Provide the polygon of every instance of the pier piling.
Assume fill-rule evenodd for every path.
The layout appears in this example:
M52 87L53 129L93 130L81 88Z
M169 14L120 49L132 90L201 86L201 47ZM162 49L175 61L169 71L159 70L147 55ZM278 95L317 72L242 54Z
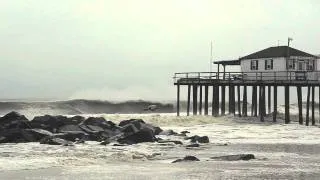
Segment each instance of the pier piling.
M238 112L239 117L241 117L241 104L240 91L240 87L238 84L237 89L237 98Z
M189 116L190 110L190 97L191 91L190 93L191 89L191 85L188 85L187 99L187 116Z
M221 115L225 115L225 86L221 86Z
M273 122L276 122L277 114L277 86L272 87L274 88L273 97L274 95L273 100L274 104L273 109Z
M315 98L314 100L315 96L315 91L314 93L315 89L315 86L312 86L312 94L311 99L312 97L311 106L312 112L311 117L312 125L315 125L315 114L314 110L315 106Z
M202 115L202 99L203 99L202 95L203 91L202 93L202 87L200 84L199 89L200 93L199 98L199 114Z
M208 93L209 89L208 85L205 85L205 95L204 110L204 115L208 115Z
M197 99L197 85L193 85L193 115L197 115L197 102L198 104Z
M302 93L301 86L297 86L297 92L298 104L299 120L299 124L303 124L303 120L302 109Z
M307 102L306 107L307 105L306 110L306 126L309 126L309 111L310 97L310 86L308 86L307 89Z
M180 85L177 85L177 106L176 104L177 108L177 116L180 116Z
M285 86L285 124L291 123L290 122L290 120L289 107L290 109L289 105L290 107L289 100L289 86Z
M243 102L242 113L245 118L247 115L247 86L243 86Z

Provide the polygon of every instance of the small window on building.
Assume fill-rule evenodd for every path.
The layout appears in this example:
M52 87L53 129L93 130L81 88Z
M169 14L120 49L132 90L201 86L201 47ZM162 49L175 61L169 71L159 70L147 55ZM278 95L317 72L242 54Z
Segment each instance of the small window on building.
M272 70L273 68L273 59L269 59L265 60L265 70Z
M251 70L258 70L258 60L251 60Z
M313 71L314 69L314 61L313 60L309 60L308 62L307 60L307 70L309 71Z
M295 60L291 59L289 59L288 62L287 68L290 70L294 70L295 68Z

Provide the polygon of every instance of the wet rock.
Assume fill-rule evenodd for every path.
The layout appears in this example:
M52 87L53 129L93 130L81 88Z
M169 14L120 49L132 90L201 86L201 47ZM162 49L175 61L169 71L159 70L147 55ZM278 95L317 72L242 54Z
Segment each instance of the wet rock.
M182 159L178 159L172 162L172 163L183 162L198 161L200 161L197 157L193 156L186 156Z
M255 159L255 156L252 154L240 154L236 155L231 155L223 156L215 157L211 157L211 159L223 160L230 161L246 160L246 161L251 159Z
M54 136L52 135L54 134L49 131L41 129L28 129L24 130L32 134L37 141L38 141L45 137L52 136Z
M43 116L37 116L30 122L33 129L34 128L47 130L54 133L57 132L57 129L62 126L66 124L65 123L67 119L67 117L61 116L54 116L47 115Z
M72 142L68 141L67 140L55 137L47 137L45 138L44 138L40 140L40 144L44 144L55 145L59 145L68 146L72 145Z
M26 129L20 129L17 128L13 129L8 129L5 131L1 131L0 134L1 140L0 142L3 143L15 143L30 142L34 142L38 140L33 136L33 134L32 133L25 130Z
M173 140L161 140L157 142L160 143L171 143L178 144L182 145L183 143L181 141Z
M116 128L116 124L112 123L114 122L108 121L102 117L88 117L90 118L86 119L80 123L88 126L93 126L102 128L103 129L112 129Z
M77 125L67 124L69 125L64 125L58 128L57 132L62 132L60 133L67 132L73 132L71 131L77 132L84 131Z
M30 128L31 127L29 121L25 116L18 113L14 111L11 112L0 118L0 131L1 129L4 130L8 129L17 128L21 129Z
M190 147L199 147L200 145L196 143L192 143L194 144L190 144L186 146L187 148Z
M146 127L153 130L155 135L157 135L161 132L163 131L160 127L154 126L150 124L146 123L141 119L131 119L129 120L124 120L119 123L120 128L121 127L125 127L129 125L132 125L138 129L141 129Z
M153 129L150 129L145 127L139 130L138 131L131 134L127 134L122 138L118 139L118 142L124 144L134 144L144 142L154 142L156 140Z
M189 139L192 141L190 142L197 143L195 142L202 143L209 143L209 139L208 136L200 136L197 135L193 136L185 138L185 139Z

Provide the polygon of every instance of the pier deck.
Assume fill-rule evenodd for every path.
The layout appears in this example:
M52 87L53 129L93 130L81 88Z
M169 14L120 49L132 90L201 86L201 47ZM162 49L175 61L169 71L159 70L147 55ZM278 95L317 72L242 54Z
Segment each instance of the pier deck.
M225 115L226 98L228 95L229 107L229 113L236 114L236 103L238 116L247 116L247 108L248 104L247 97L247 88L251 86L252 90L251 116L259 116L262 122L267 113L272 113L274 123L277 119L277 111L278 87L284 86L285 112L285 123L290 123L290 114L289 105L290 87L297 87L297 94L299 113L299 123L304 124L302 113L302 88L307 86L307 108L305 124L309 125L310 114L309 112L311 108L311 121L312 125L315 125L315 113L314 109L315 103L315 88L319 87L319 103L320 101L320 71L282 71L278 72L194 72L174 73L174 83L177 87L177 114L179 117L180 109L180 86L187 86L187 97L188 101L187 108L187 115L189 115L191 98L191 91L193 92L192 97L193 111L193 115L202 114L202 108L204 107L204 115L208 115L209 101L208 102L209 87L212 87L212 116L218 116L220 112L222 116ZM273 111L271 112L272 102L273 104ZM320 114L320 102L319 104L319 116ZM202 93L204 86L204 97ZM226 95L226 89L228 90L228 94ZM273 86L273 92L270 90ZM272 98L271 94L273 94L273 102ZM203 97L204 99L204 106L203 106ZM241 95L241 88L242 90L242 98ZM311 102L310 99L310 92L311 94ZM200 96L198 99L198 93Z

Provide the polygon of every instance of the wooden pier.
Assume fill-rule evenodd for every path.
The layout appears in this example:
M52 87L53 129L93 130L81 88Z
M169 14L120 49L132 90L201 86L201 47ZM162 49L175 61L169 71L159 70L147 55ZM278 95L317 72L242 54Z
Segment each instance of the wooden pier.
M273 122L277 122L278 92L279 87L284 87L284 97L285 109L285 124L290 123L290 87L295 87L297 91L298 108L299 110L298 116L300 125L304 123L303 117L302 100L302 90L305 89L307 90L305 125L309 125L311 120L311 125L315 125L315 88L319 88L319 102L320 100L320 80L309 80L301 79L301 73L307 76L307 72L283 71L285 72L193 72L175 73L174 78L174 83L177 87L177 116L180 116L180 90L182 86L187 86L187 116L190 115L191 92L192 96L193 115L201 115L203 110L204 115L208 115L209 111L209 91L212 91L212 116L226 115L226 96L228 96L228 113L240 116L239 117L248 116L248 88L251 89L251 116L257 117L259 114L259 119L263 122L267 113L272 115ZM202 93L204 87L204 97ZM225 93L227 89L229 93ZM320 73L320 72L313 72L314 73ZM273 91L273 96L271 95Z

